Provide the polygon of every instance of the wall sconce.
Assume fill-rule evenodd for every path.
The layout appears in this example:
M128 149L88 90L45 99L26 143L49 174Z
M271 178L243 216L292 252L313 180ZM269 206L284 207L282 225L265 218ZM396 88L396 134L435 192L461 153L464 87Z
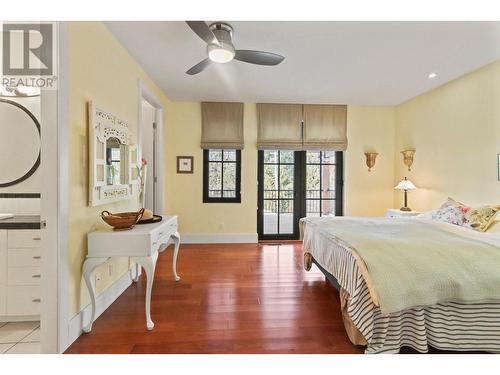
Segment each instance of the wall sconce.
M414 155L416 151L417 150L403 150L405 151L401 151L401 153L403 156L403 160L404 164L408 167L408 171L411 171L411 167L413 163L414 159Z
M376 159L376 155L377 157L378 153L371 152L367 152L365 153L366 159L366 164L368 167L368 171L371 171L371 168L373 168L375 164Z

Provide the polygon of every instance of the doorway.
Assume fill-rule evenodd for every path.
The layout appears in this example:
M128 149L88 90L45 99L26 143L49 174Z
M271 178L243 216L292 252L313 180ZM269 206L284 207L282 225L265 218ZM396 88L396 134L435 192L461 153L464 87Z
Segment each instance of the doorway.
M339 216L343 215L343 153L338 151L302 151L280 150L260 150L258 156L258 212L257 223L259 240L294 240L299 239L299 221L301 217Z
M144 198L144 208L149 209L155 213L163 214L164 208L164 176L162 164L164 152L163 131L163 107L160 102L147 88L140 80L139 83L139 129L138 142L141 146L141 157L147 161L147 168Z
M156 207L155 197L156 189L157 177L155 172L157 163L155 150L156 148L156 110L147 100L142 100L142 120L141 122L142 138L141 144L142 158L146 160L148 164L146 176L144 203L144 208L154 211Z

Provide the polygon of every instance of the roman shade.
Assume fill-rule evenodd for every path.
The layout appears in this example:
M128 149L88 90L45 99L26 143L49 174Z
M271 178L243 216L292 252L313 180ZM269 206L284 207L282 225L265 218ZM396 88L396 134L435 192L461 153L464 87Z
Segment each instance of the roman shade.
M345 151L347 147L346 120L347 106L343 105L304 105L303 112L303 148L306 150L332 150Z
M263 104L259 103L257 106L258 128L258 134L257 147L260 149L276 149L299 150L302 148L302 105L298 104Z
M243 111L244 107L243 103L207 102L201 102L202 118L202 126L201 149L244 149L243 119Z

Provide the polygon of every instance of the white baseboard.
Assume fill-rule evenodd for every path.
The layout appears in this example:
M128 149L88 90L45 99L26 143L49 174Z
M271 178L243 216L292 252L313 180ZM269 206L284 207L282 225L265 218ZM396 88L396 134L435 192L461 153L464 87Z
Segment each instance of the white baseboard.
M223 234L225 233L217 234L181 234L181 244L205 244L228 243L258 243L258 233L233 233Z
M40 321L40 315L22 315L16 316L8 315L2 316L4 315L0 315L0 323L7 322L14 322L35 321Z
M96 320L126 289L131 285L132 280L130 271L126 271L124 275L105 290L96 298ZM82 328L89 322L91 313L91 304L89 304L70 320L68 330L68 341L66 346L63 351L67 349L83 332Z

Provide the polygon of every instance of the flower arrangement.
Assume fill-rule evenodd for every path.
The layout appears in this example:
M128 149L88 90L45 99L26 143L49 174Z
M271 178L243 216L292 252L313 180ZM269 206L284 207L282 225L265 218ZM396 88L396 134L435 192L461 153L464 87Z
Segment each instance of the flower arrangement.
M141 161L141 165L136 167L138 171L139 189L140 192L139 197L139 204L140 208L144 208L145 200L145 189L147 173L147 167L148 163L146 159L142 157Z
M107 160L107 166L106 164L107 171L106 175L107 181L107 185L113 185L115 178L115 169L113 165L112 164L112 160L110 156Z

